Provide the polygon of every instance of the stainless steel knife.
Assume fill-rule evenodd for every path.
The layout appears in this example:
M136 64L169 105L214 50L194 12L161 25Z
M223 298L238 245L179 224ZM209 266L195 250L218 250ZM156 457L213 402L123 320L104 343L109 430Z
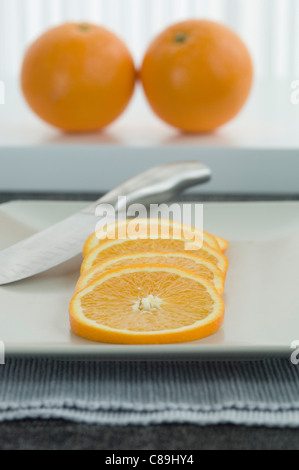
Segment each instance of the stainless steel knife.
M111 204L117 213L125 208L120 206L119 196L125 196L127 206L136 202L144 204L171 201L177 194L191 186L208 181L211 177L211 170L199 162L191 161L167 164L152 168L125 182L88 207L84 210L13 246L0 252L0 285L8 284L36 275L62 263L78 255L81 251L86 238L95 231L96 226L107 224L107 217L100 218L95 215L96 208L101 204Z

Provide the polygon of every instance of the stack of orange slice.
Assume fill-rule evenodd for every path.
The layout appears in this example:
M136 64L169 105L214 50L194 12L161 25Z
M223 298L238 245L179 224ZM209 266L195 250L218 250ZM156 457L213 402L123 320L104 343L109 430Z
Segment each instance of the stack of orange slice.
M228 265L228 261L224 253L230 244L225 239L169 220L139 219L137 223L132 221L123 221L104 227L89 237L83 249L84 259L81 269L81 274L76 287L76 293L70 303L70 321L73 332L80 336L93 341L123 344L161 344L194 341L215 333L222 324L224 316L224 303L222 297Z

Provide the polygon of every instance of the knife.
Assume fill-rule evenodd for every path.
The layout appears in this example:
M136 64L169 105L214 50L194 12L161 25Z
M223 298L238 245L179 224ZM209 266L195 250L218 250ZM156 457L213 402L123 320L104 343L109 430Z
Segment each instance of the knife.
M6 285L36 275L54 267L80 254L84 243L88 236L101 226L114 221L114 218L109 221L106 217L96 217L96 209L101 204L109 204L118 212L126 210L123 204L125 199L127 207L136 202L144 204L172 201L174 196L191 186L208 181L211 177L211 170L201 163L194 161L188 162L179 162L167 164L152 168L128 180L82 211L21 242L16 244L11 247L0 252L0 285ZM124 195L126 199L118 197Z

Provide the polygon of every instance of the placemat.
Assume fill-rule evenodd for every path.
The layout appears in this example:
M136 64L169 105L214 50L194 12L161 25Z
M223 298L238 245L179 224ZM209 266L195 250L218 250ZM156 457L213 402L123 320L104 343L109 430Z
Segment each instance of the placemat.
M42 359L9 358L4 366L0 366L0 421L33 418L49 419L58 418L87 423L119 425L145 425L163 423L191 423L201 425L224 423L277 427L299 427L299 369L287 359L276 359L252 362L131 362L125 363L103 362L70 362Z

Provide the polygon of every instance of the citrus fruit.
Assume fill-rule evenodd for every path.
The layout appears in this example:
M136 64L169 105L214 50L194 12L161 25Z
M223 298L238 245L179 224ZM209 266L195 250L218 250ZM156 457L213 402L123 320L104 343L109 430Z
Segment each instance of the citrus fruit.
M249 94L253 79L253 65L248 49L239 36L222 24L205 20L189 20L171 26L159 35L149 47L145 55L140 72L140 77L148 102L155 113L163 120L173 126L188 132L208 132L224 124L233 118L242 108Z
M113 240L107 240L103 242L90 252L84 259L81 268L81 274L90 269L98 264L117 256L140 253L166 252L167 253L172 252L185 253L197 256L213 263L226 275L228 265L228 261L224 254L204 243L201 247L194 250L185 250L189 243L189 240L181 239L140 239L136 240L128 239L121 240L115 239Z
M23 63L21 77L21 82L24 95L32 110L41 118L48 123L63 130L73 132L93 131L105 127L115 120L125 109L133 93L136 77L135 68L131 54L124 43L113 33L102 27L87 23L67 23L49 30L36 40L27 51Z
M140 238L149 236L154 237L172 238L176 235L191 239L197 234L197 240L201 240L208 244L214 248L220 250L219 244L214 236L208 233L190 226L166 219L141 219L122 220L118 222L109 224L99 229L88 238L83 249L83 255L85 256L104 240L115 238L133 238L135 229L136 229L136 234L135 239L139 233Z
M86 272L83 273L78 282L76 287L76 291L80 291L88 285L96 280L103 273L122 267L131 266L141 264L145 265L146 264L164 265L182 268L185 269L206 279L213 283L217 291L222 295L224 290L225 276L216 265L205 259L186 253L167 253L163 252L157 253L140 253L125 255L109 259L105 262L98 264Z
M212 283L201 277L182 269L173 267L149 265L140 265L124 268L119 268L104 274L91 284L74 296L70 304L70 319L71 327L74 333L89 340L108 343L131 344L161 344L193 341L215 333L221 326L224 316L224 302Z
M224 253L226 252L230 244L229 241L221 237L217 236L215 236L216 239L221 251Z

